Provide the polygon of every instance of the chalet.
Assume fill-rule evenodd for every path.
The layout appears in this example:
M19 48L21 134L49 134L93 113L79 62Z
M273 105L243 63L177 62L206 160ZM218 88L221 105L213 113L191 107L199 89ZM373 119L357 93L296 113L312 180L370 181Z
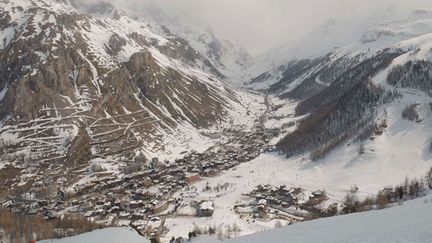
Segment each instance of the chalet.
M134 228L138 229L139 230L144 230L147 224L144 220L137 220L131 223L131 225L135 227Z
M155 195L151 193L147 190L137 190L132 197L135 200L147 200L151 199L155 197Z
M71 201L72 206L76 206L82 203L80 202L82 201L77 200L79 199L75 199Z
M165 195L169 194L170 190L169 191L169 187L165 186L166 187L162 187L158 190L164 195Z
M213 215L214 211L214 207L213 202L208 201L204 201L198 206L197 211L197 216L200 217L211 217Z
M134 220L143 220L144 218L144 214L140 213L136 212L138 213L134 213L131 215L131 219Z
M95 200L95 205L99 206L103 206L105 203L105 202L104 198L99 198Z
M99 216L104 215L106 214L106 211L102 208L95 208L95 210L94 211L96 215L101 215Z
M291 205L290 204L286 202L282 202L281 207L283 208L287 208Z
M136 200L138 201L132 200L134 201L130 201L129 206L130 209L136 209L141 207L144 206L144 202L141 200Z
M210 168L208 168L203 171L203 175L208 177L215 176L217 172L215 171L217 170Z
M312 193L311 197L318 198L323 197L325 196L325 192L321 191L317 190L319 191L316 191L312 192Z
M114 204L114 206L120 207L122 203L120 199L116 198L118 199L115 199Z
M266 218L267 216L267 206L265 205L260 205L256 208L257 216L260 218Z
M196 166L194 167L193 168L190 172L194 173L198 173L202 171L197 167Z
M161 175L159 173L155 173L150 176L150 177L153 182L154 182L161 179ZM156 182L155 184L157 184Z
M131 215L131 213L127 212L120 212L119 215L120 218L123 219L129 219Z
M116 206L114 206L107 210L108 213L116 213L120 212L120 207Z
M287 208L280 208L280 211L284 212L291 215L304 218L304 217L308 217L312 214L311 213L305 210L299 209L300 208L293 206L291 206Z
M173 181L174 179L175 178L171 175L167 175L167 177L166 175L164 179L166 180L164 181Z
M266 199L260 199L257 204L259 206L263 206L267 207L267 203L268 203Z
M106 201L102 206L103 209L107 209L111 207L112 206L112 202L108 201Z
M279 199L279 198L271 196L272 197L268 197L267 199L268 203L274 207L275 205L276 207L281 205L282 204L282 200Z
M327 196L325 192L323 191L313 191L309 198L309 203L313 205L315 205L319 204L324 201L327 200Z
M254 211L253 207L236 207L235 210L236 213L241 214L250 214L254 213Z
M167 208L168 210L169 203L167 201L163 201L161 202L155 201L154 204L153 210L152 210L154 214L157 214L162 212L166 210Z

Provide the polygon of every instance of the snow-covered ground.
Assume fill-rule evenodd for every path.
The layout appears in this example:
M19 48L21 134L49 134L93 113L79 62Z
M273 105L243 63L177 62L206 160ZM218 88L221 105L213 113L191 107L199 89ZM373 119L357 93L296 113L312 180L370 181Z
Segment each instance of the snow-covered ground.
M217 177L202 181L195 185L199 194L189 199L196 200L200 198L213 201L215 205L215 211L213 216L209 218L181 217L167 219L165 224L170 230L167 236L184 236L196 226L202 227L215 226L237 225L241 230L238 235L246 235L274 228L277 221L249 223L239 218L233 209L234 205L240 202L248 202L250 198L241 194L249 192L259 184L284 185L291 187L297 186L311 191L321 189L326 190L331 201L340 202L353 185L357 185L360 195L368 196L376 193L387 185L396 185L402 182L406 176L415 177L423 176L432 163L428 161L410 161L405 163L396 153L406 153L405 149L397 150L392 154L388 154L386 159L381 160L380 156L370 159L348 159L349 155L358 152L354 147L349 148L331 156L336 157L340 156L341 159L325 161L318 163L311 162L300 158L289 160L275 154L265 154L250 163L245 163L230 171ZM211 187L220 184L229 183L228 191L214 192L201 192L208 182ZM386 146L392 146L391 142ZM400 162L395 158L400 158Z
M426 171L432 166L432 158L429 151L430 138L432 134L432 115L428 105L432 98L420 92L402 89L403 98L397 100L390 105L382 108L378 114L377 122L386 120L388 126L383 134L361 143L352 143L348 142L342 145L324 159L316 162L310 160L307 155L288 159L275 153L267 153L250 162L244 163L224 173L212 178L208 178L193 185L194 188L179 192L177 196L184 198L184 204L188 205L191 200L211 200L215 206L215 211L212 217L207 218L185 217L168 218L165 224L170 230L167 237L178 236L184 236L195 227L219 227L223 229L228 225L237 225L240 229L239 235L246 235L274 228L276 220L265 222L261 221L249 222L239 217L233 210L235 204L250 202L250 198L244 195L254 189L257 185L268 184L275 186L299 187L306 190L306 194L316 190L325 190L330 199L328 203L335 202L340 203L352 186L356 185L359 189L357 194L360 199L375 194L382 188L401 184L407 178L419 178L425 175ZM405 107L414 102L420 103L418 112L424 121L418 123L402 119L402 111ZM202 191L207 185L214 187L228 183L228 190L219 190ZM290 113L290 105L281 108L283 113ZM270 127L273 121L268 120L266 126ZM361 145L364 149L364 154L359 153ZM288 122L290 118L285 118L284 122ZM279 115L276 111L275 116Z
M299 243L312 243L316 242L325 243L361 243L365 242L372 243L390 243L399 242L424 243L431 242L432 236L432 225L431 221L432 213L432 194L427 197L405 202L402 206L398 206L382 210L370 211L361 213L315 220L261 233L244 237L237 238L225 241L235 243L253 243L257 242L288 243L292 242ZM221 242L214 238L204 237L192 242L200 243L202 242L211 243Z
M107 228L105 229L97 230L79 235L73 237L69 237L61 239L55 239L42 241L39 243L121 243L125 242L130 243L145 243L150 241L139 235L138 235L136 231L128 228Z
M406 242L417 243L424 243L429 242L432 238L432 223L429 221L432 216L432 194L425 197L406 202L401 206L397 206L386 209L321 219L296 224L282 228L228 240L225 242L239 243L246 242L250 243L259 242L282 242L286 243L293 242L300 243L304 242L311 243L317 242L324 243L355 243L359 242L380 243ZM150 242L133 231L126 228L108 228L62 239L45 240L40 243L116 243L129 242L127 243ZM221 241L214 237L203 236L191 241L197 243L216 243Z

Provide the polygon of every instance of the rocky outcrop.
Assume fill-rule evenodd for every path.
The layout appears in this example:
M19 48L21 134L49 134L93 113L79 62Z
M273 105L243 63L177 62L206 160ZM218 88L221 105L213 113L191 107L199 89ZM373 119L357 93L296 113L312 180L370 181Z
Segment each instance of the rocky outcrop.
M81 127L79 130L78 135L74 138L68 151L66 156L67 160L66 159L66 164L71 165L84 165L89 163L92 158L91 147L91 138L88 133L85 127Z

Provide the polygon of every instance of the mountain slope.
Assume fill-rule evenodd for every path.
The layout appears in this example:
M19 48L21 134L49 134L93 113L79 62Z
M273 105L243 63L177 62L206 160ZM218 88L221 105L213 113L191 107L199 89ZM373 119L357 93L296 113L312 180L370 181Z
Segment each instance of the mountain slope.
M227 80L237 85L241 85L246 78L244 75L248 67L252 64L253 60L247 50L217 36L209 26L201 20L192 17L185 14L164 10L154 4L145 2L135 3L126 10L138 19L144 19L161 32L167 35L174 34L188 41L188 43L208 60L224 75ZM120 6L124 6L124 3L120 1L113 1Z
M363 61L374 56L386 48L392 48L400 42L426 34L431 32L431 12L427 10L418 10L408 14L389 11L377 15L373 14L365 20L345 20L331 19L318 28L295 43L285 45L270 51L256 60L255 67L251 68L250 72L255 73L257 77L249 84L251 88L268 90L273 93L297 100L308 98L320 91L337 79L340 75L359 64ZM268 68L263 70L258 67ZM293 69L298 71L293 74Z
M388 110L396 103L403 101L403 106L414 111L414 105L420 110L427 106L428 99L416 102L412 95L420 97L429 94L431 52L430 48L431 44L432 12L427 10L413 12L408 15L394 19L379 20L371 25L363 32L357 32L355 41L326 52L318 52L312 56L300 54L291 56L291 61L277 68L263 74L252 80L249 86L297 103L295 114L300 120L295 128L277 143L279 151L289 157L310 154L313 160L321 159L343 144L360 143L386 132L388 117L394 116L404 120L402 112L387 114ZM304 43L312 43L316 42L320 43L319 39L314 39ZM421 119L412 119L419 124L423 124ZM428 119L430 115L427 111L423 119Z
M85 163L93 159L114 161L143 152L149 158L158 153L163 157L175 157L187 148L203 149L211 144L211 140L201 135L199 129L214 129L230 122L237 123L236 116L247 116L246 103L240 104L241 97L223 82L219 73L204 57L181 38L175 36L163 37L143 23L135 21L106 3L92 6L90 13L82 13L63 1L48 0L32 1L23 0L1 3L1 34L2 46L0 52L2 63L0 70L0 120L2 125L0 129L2 160L7 163L23 164L30 161L49 162L59 162L72 153L71 163ZM75 141L88 140L89 147L70 151Z
M253 80L251 86L269 92L268 102L272 103L265 125L267 129L279 129L281 140L273 140L280 155L269 153L211 180L197 184L198 190L208 184L228 183L232 186L227 193L202 193L216 204L213 218L202 220L189 220L173 219L169 224L192 228L193 224L210 226L223 219L225 224L238 226L241 230L240 235L253 233L274 227L276 218L253 222L254 214L245 217L230 212L233 206L248 202L243 195L258 185L298 187L304 188L309 192L324 190L328 193L329 202L318 206L322 209L334 202L339 204L354 185L358 190L356 195L363 199L388 186L400 183L406 178L420 178L432 165L431 147L432 129L431 125L432 115L430 94L431 36L428 24L431 18L430 12L416 11L405 18L380 24L357 35L359 39L340 47L309 58L296 59ZM352 237L339 232L333 232L337 225L322 233L305 227L304 232L319 232L318 235L293 233L289 236L272 232L257 235L256 242L271 240L282 242L314 241L332 233L346 238L329 238L330 242L339 240L343 242ZM417 232L429 232L417 221L414 227L409 227L410 232L404 231L409 237L405 241L418 240L426 243L430 235L421 238L415 238ZM384 226L381 220L370 218L381 223L375 236L379 237ZM381 32L374 41L362 37ZM255 236L245 237L244 241L255 241ZM413 26L423 25L422 31L416 31ZM273 73L282 75L270 82ZM358 238L361 240L374 242L374 238ZM382 240L395 241L391 236ZM358 227L365 227L363 220ZM409 226L401 224L402 230ZM380 213L370 211L370 215ZM340 224L350 225L349 221ZM417 231L417 224L422 228ZM280 97L275 99L272 94Z

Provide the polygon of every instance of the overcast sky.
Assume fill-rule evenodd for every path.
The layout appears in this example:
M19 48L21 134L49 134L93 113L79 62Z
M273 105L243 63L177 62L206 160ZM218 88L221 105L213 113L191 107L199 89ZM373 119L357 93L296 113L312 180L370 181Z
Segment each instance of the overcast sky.
M244 46L251 52L255 54L266 50L282 43L297 39L329 18L344 18L354 16L366 17L373 12L381 12L393 5L393 8L400 9L411 10L423 7L430 4L432 0L127 0L128 4L134 1L141 2L145 1L151 2L169 12L187 14L206 21L213 29L217 35L234 41Z

